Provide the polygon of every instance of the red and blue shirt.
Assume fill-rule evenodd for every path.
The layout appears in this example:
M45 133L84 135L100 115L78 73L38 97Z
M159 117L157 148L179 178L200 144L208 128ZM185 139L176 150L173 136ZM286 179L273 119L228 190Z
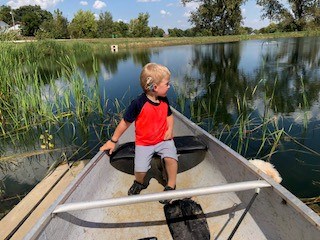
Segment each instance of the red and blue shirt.
M172 114L167 97L158 97L159 103L156 103L147 98L146 94L144 93L135 98L127 109L124 115L124 120L131 123L135 121L136 140L135 141L136 145L140 145L145 146L154 145L164 140L164 135L168 128L167 121L167 117Z

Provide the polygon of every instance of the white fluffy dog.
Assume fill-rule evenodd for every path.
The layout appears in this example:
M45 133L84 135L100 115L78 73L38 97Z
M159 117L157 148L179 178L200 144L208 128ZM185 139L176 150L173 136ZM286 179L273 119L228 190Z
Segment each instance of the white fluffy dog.
M263 172L268 175L272 178L273 178L275 182L279 183L283 180L282 179L279 173L271 163L263 161L264 160L257 159L249 160L249 162L253 164Z

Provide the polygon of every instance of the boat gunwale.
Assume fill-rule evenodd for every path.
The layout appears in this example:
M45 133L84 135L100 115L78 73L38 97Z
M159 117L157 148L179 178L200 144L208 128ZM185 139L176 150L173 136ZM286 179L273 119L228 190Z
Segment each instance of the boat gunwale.
M79 174L76 177L71 183L63 192L53 203L43 214L38 221L32 228L24 238L25 239L36 239L42 231L54 216L53 212L59 204L63 204L69 197L74 191L78 185L82 182L86 175L88 175L93 168L102 158L104 155L108 156L103 152L98 152Z

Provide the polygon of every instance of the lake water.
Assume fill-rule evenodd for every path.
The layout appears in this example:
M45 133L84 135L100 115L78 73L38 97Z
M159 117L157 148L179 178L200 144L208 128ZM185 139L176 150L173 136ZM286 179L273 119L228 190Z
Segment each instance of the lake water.
M282 185L298 197L312 197L320 195L320 112L319 104L320 79L320 38L299 38L264 40L254 40L230 43L221 43L201 45L189 45L154 48L96 56L99 64L98 79L103 103L108 99L112 102L120 98L123 109L136 96L141 93L139 78L141 69L147 62L156 62L168 66L172 74L171 78L172 86L168 95L171 105L205 129L239 152L247 158L263 158L272 161L283 178ZM0 170L1 183L8 189L14 189L11 194L23 194L39 182L56 156L52 154L42 159L33 156L14 163L1 163ZM93 78L92 59L79 63L79 70L89 81ZM92 137L87 141L94 150L89 157L96 153L99 146L97 137ZM249 133L239 139L239 127ZM93 125L101 124L102 119L95 119ZM115 110L112 104L108 104L110 112ZM259 127L264 120L269 122L263 127ZM78 137L78 144L81 145L82 137ZM282 135L278 142L277 136L281 131ZM276 142L278 148L272 149ZM264 141L263 148L259 148Z

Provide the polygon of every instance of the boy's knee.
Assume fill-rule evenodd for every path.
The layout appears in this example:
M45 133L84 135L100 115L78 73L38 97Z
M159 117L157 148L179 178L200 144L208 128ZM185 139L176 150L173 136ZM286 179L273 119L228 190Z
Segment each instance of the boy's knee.
M164 159L165 163L172 164L177 164L177 160L173 158L167 157L165 158Z
M146 175L146 172L135 172L135 177L138 182L142 184L144 183L144 179Z

